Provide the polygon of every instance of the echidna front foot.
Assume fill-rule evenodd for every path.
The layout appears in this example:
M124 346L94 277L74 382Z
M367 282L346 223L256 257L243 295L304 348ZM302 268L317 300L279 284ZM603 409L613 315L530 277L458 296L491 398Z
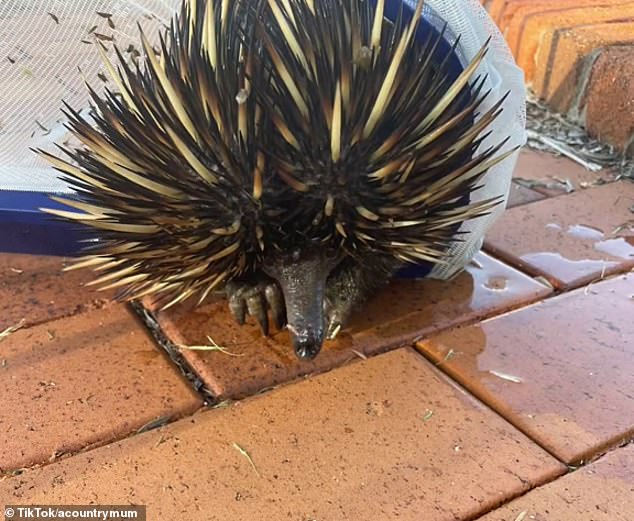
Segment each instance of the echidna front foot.
M264 273L249 279L231 281L226 287L231 312L239 323L243 324L247 314L255 317L266 335L269 329L268 310L271 309L273 317L279 328L286 323L296 355L299 359L309 360L317 356L326 337L333 338L345 327L353 311L385 284L400 265L393 258L374 255L367 259L343 258L340 252L311 247L272 255L263 264Z
M358 308L388 282L393 273L402 265L391 258L373 258L366 261L349 259L341 263L330 276L327 283L325 306L327 326L327 339L334 339L347 324L354 311Z
M275 326L280 329L286 324L286 318L284 298L281 290L277 282L262 273L249 279L241 280L234 280L226 284L225 288L231 313L235 319L240 325L244 325L247 314L255 318L265 336L269 334L269 325L268 310L270 309Z

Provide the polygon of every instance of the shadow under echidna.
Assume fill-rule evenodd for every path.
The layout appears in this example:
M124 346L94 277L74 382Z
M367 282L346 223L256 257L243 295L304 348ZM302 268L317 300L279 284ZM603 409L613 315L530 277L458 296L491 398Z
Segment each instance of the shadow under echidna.
M500 153L504 143L482 150L478 148L501 109L503 99L484 112L484 79L475 74L486 53L486 45L458 75L449 73L455 48L448 48L443 32L418 30L424 2L419 1L413 13L402 6L392 21L386 19L384 2L319 0L189 0L163 36L158 57L141 31L145 55L138 63L128 63L119 51L117 69L101 49L103 61L119 89L100 95L88 86L95 108L90 122L68 105L65 109L71 130L84 146L77 148L60 147L67 160L39 149L76 191L76 197L55 198L76 211L44 210L79 223L96 239L72 268L91 267L101 275L93 282L104 289L121 288L118 297L127 300L152 295L166 308L194 296L202 302L212 290L226 290L231 311L240 324L251 314L268 334L269 320L288 327L297 357L316 357L326 336L333 337L345 326L351 312L406 265L448 263L448 250L464 222L488 214L502 198L471 202L484 174L514 151Z

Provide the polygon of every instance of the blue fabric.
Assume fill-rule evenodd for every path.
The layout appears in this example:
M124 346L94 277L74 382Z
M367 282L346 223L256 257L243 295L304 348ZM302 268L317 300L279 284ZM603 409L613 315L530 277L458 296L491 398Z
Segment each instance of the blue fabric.
M33 192L11 191L0 191L0 252L11 253L24 253L41 255L76 256L83 245L79 242L87 237L81 233L78 226L68 222L59 221L49 215L38 211L42 207L69 210L65 206L50 199L48 194Z

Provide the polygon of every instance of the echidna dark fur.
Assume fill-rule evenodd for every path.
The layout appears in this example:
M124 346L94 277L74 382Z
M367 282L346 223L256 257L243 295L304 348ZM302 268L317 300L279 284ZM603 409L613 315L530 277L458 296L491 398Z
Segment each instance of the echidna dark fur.
M67 160L39 150L75 189L78 196L58 200L76 211L48 210L51 214L86 225L98 240L73 267L91 267L101 276L93 283L103 288L120 288L119 299L158 298L166 308L195 296L202 302L212 290L226 287L231 311L240 323L252 314L268 333L268 310L279 326L287 324L297 356L310 359L318 353L326 336L336 336L354 309L406 264L447 262L448 248L463 222L486 214L500 201L469 202L486 171L509 155L499 153L503 144L476 152L488 127L501 111L502 99L483 114L478 111L487 94L476 72L486 52L486 45L456 79L450 79L445 66L432 58L442 34L421 42L415 37L424 4L420 0L411 19L401 14L391 23L384 18L384 2L324 0L188 0L161 39L158 56L141 31L144 58L130 65L119 51L116 69L102 49L102 58L119 91L100 94L88 86L96 114L91 124L69 105L65 110L71 131L84 144L78 148L60 147Z

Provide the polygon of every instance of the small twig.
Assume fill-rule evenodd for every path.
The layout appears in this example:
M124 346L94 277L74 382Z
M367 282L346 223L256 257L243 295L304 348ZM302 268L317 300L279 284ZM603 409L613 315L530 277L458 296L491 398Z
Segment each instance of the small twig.
M97 38L98 40L111 42L115 40L114 36L112 35L107 35L100 33L96 32L92 32L93 36Z
M554 290L555 289L552 283L546 278L542 276L538 276L534 278L534 280L542 284L552 290Z
M570 180L571 179L564 179L552 176L552 180L553 179L557 182L562 185L566 193L571 193L575 191L575 190L574 186Z
M630 221L628 221L620 225L614 229L611 233L612 236L617 236L622 232L626 230L634 230L634 220ZM632 209L629 210L632 211Z
M515 383L523 383L523 379L519 377L508 374L494 370L489 370L489 373L501 379Z
M242 456L246 458L257 475L258 477L262 477L261 476L250 455L246 450L236 443L234 441L233 446Z
M209 336L206 337L210 343L209 345L194 345L190 346L184 345L177 345L180 349L196 351L215 351L220 352L229 356L240 357L246 355L243 353L235 353L231 352L224 347L219 345Z
M367 360L368 358L366 355L359 351L354 349L350 350L357 356L363 360Z
M334 340L338 335L342 328L341 324L337 324L337 325L328 338L330 340Z
M220 402L210 407L213 409L218 409L230 407L234 402L235 404L234 400L228 399L225 400Z
M169 423L171 419L171 416L162 416L149 422L137 429L137 434L139 434L152 430L156 429L165 425Z
M575 188L569 179L564 180L559 178L551 177L556 182L547 182L543 180L534 180L517 177L513 179L515 183L526 188L532 189L537 188L544 188L550 190L562 190L567 193L571 193L575 191Z
M166 436L162 434L159 439L154 446L155 448L159 446L169 440L169 437L164 437Z
M0 333L0 342L23 327L26 319L22 319L18 324L11 326L10 326Z
M436 364L440 365L449 361L455 357L458 353L452 348L446 353L445 358Z
M527 132L528 137L544 144L581 165L588 170L596 173L604 168L602 166L594 162L585 160L577 154L574 151L571 147L557 140L540 134L534 130L528 129Z
M599 278L593 280L585 287L584 291L584 295L586 295L587 296L590 290L591 286L592 286L596 283L600 282L605 279L606 272L607 268L607 264L604 264Z

